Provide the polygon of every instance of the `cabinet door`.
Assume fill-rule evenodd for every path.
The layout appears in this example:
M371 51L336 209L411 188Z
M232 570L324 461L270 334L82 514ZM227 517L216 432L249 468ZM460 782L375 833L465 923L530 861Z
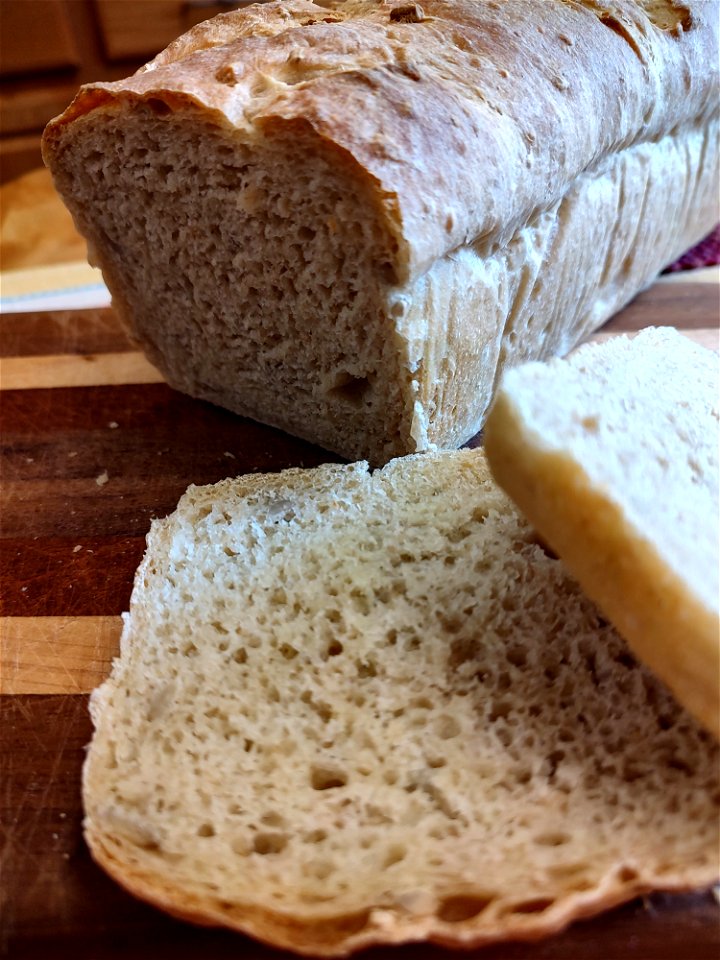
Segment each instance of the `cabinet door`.
M0 0L0 76L19 76L77 66L80 62L80 56L74 39L66 5L62 0L14 0L10 2Z
M195 24L223 12L248 5L256 0L95 0L99 23L107 58L112 61L139 57L150 58Z

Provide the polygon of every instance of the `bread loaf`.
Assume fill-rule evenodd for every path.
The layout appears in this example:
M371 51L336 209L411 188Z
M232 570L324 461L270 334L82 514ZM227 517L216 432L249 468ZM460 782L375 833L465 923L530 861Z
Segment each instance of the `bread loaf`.
M241 930L279 946L314 955L341 955L374 943L428 939L456 947L540 937L652 888L675 890L712 882L718 873L718 747L630 651L491 480L481 450L403 458L370 475L363 463L242 478L188 491L171 517L153 524L112 675L91 699L95 732L84 771L85 833L95 859L132 892L181 917Z
M526 365L505 374L484 437L492 470L498 480L642 658L708 728L720 738L720 480L718 462L720 439L720 362L717 355L668 328L645 330L633 338L617 337L602 345L585 345L567 360Z
M380 463L406 452L459 445L479 430L503 367L565 352L630 299L666 265L711 229L718 217L718 5L712 0L477 0L427 0L415 5L361 0L320 4L288 0L221 15L192 29L128 81L90 84L46 131L43 150L58 187L101 267L118 311L171 385L347 455Z

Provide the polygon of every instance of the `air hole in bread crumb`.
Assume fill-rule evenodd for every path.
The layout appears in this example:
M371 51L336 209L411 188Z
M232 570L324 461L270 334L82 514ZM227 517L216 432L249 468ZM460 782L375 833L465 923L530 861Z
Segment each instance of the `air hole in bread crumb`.
M166 102L159 98L151 97L143 101L145 106L157 116L167 116L171 111L171 107Z
M460 726L456 719L448 715L442 715L437 718L435 725L435 731L438 737L442 739L451 739L459 735L461 731Z
M491 896L479 896L459 895L445 898L438 906L436 914L441 921L448 923L457 923L469 920L477 916L486 909L495 899Z
M599 428L599 420L597 416L586 416L581 419L581 425L586 431L594 434L598 432Z
M526 666L527 662L527 650L523 645L515 643L517 644L511 644L506 648L505 655L508 662L512 665L518 668L522 668Z
M371 604L368 597L364 592L357 588L353 588L350 592L350 596L354 609L363 616L368 616L371 611Z
M624 864L618 871L618 878L621 882L628 883L637 880L639 875L637 870Z
M310 831L303 836L303 842L307 844L317 844L323 842L328 837L327 831L320 829L315 829Z
M492 702L490 711L488 715L488 719L490 722L494 722L499 719L504 719L508 717L512 710L512 705L509 701L501 700L497 700Z
M451 543L455 544L461 542L469 537L471 532L466 526L464 526L454 530L449 531L447 535L447 540Z
M375 663L370 659L365 660L356 660L356 668L358 677L363 678L371 678L377 676L377 669Z
M234 651L232 657L234 661L240 664L244 664L247 660L247 654L245 649L241 647Z
M265 826L276 827L281 827L285 825L284 817L275 811L269 811L261 816L260 820Z
M458 617L448 617L441 612L437 612L437 617L444 631L449 634L453 635L458 633L461 631L464 624L462 619Z
M328 645L325 652L326 652L327 657L331 657L340 655L343 651L343 644L338 640L332 640Z
M428 710L432 710L434 706L432 702L429 698L424 696L412 698L410 702L410 706L419 709Z
M667 760L667 767L678 771L689 777L693 775L695 771L693 769L690 764L681 759L675 757Z
M291 645L287 643L284 643L280 645L279 651L281 655L284 659L289 661L294 659L298 655L298 651Z
M359 407L366 397L372 386L370 378L356 376L344 371L335 376L333 385L328 392L329 397L338 398L353 407Z
M325 880L334 872L335 868L334 864L330 861L324 860L319 861L315 861L308 864L308 873L316 879L321 880Z
M544 912L552 906L555 902L553 898L534 898L514 904L509 908L508 912L515 914L531 914Z
M539 846L558 847L570 842L571 838L568 834L556 831L557 832L549 832L537 835L534 839L534 842Z
M321 791L343 787L347 784L347 775L345 771L335 766L316 765L311 768L311 783L312 789Z
M289 838L286 834L275 832L262 832L256 834L253 840L253 848L255 852L261 855L265 855L276 854L282 852L288 844Z
M383 862L383 869L386 869L404 860L407 854L407 850L403 845L397 844L393 844L387 849Z
M251 843L244 837L238 837L231 841L231 848L236 855L243 856L249 856L252 851Z
M207 837L211 837L215 835L215 830L212 824L208 823L204 823L199 826L197 832L197 836L206 838Z

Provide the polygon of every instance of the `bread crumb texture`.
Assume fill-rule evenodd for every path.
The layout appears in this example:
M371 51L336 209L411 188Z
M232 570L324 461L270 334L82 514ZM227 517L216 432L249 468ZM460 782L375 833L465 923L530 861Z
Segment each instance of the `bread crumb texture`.
M407 457L371 474L363 463L245 478L189 489L173 515L152 525L112 676L91 698L95 733L85 768L86 835L96 858L129 889L178 915L236 928L299 952L336 955L373 943L424 939L455 945L537 937L652 888L679 889L712 882L718 873L718 746L639 663L491 479L481 451Z

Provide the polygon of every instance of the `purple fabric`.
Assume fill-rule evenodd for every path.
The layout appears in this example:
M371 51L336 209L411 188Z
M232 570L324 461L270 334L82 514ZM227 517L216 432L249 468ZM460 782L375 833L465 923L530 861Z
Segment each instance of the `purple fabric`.
M665 273L687 270L720 264L720 223L708 236L674 263L665 269Z

